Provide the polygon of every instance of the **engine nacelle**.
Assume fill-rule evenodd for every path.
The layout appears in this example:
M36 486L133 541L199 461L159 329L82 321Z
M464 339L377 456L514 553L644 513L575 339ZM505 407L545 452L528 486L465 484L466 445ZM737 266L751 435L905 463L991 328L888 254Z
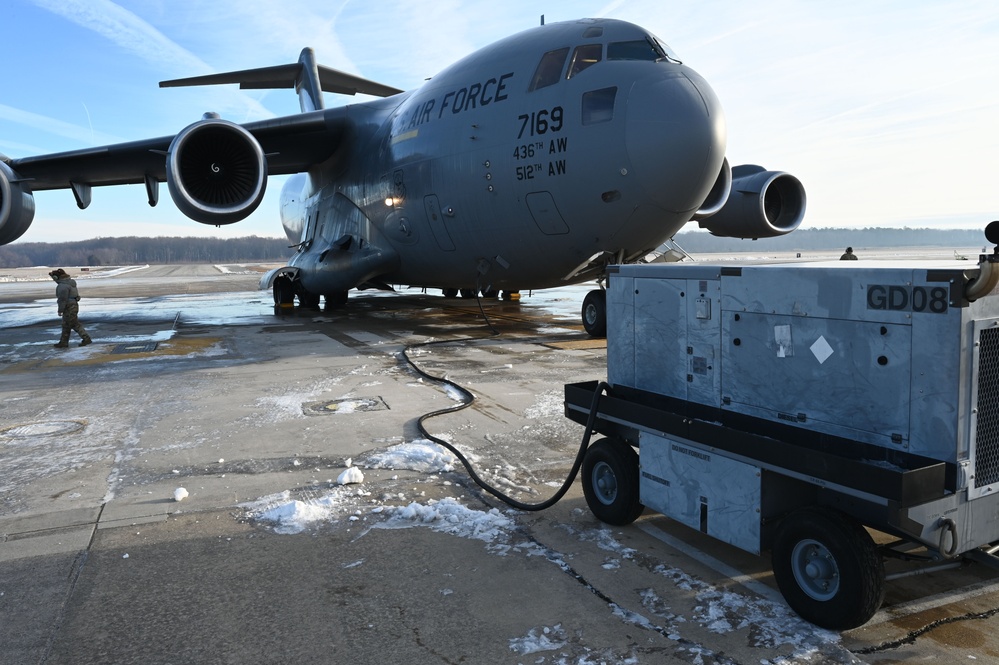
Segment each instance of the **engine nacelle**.
M725 205L716 213L707 218L698 220L699 226L718 236L756 239L784 235L796 229L802 222L806 204L806 194L798 178L784 172L768 171L762 167L753 165L740 165L732 169L732 181L731 192Z
M732 170L726 157L723 162L715 182L701 206L695 213L692 219L697 220L707 219L721 210L730 197L733 181L733 177Z
M19 176L5 163L0 158L0 246L13 242L23 235L31 225L35 211L35 206L33 196L29 190L21 184Z
M235 123L215 118L209 118L190 125L175 136L167 153L166 173L169 192L177 208L187 216L200 223L215 225L230 224L244 219L256 209L264 196L267 179L266 159L259 144L250 132Z

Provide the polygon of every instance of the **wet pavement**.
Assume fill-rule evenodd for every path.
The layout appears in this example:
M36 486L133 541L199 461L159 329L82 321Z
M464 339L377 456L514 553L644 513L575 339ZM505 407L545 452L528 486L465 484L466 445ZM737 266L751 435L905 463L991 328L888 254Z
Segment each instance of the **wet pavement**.
M476 395L472 407L429 420L426 427L463 451L486 481L526 503L552 495L569 472L583 429L562 416L563 384L606 377L606 345L582 333L577 310L590 284L526 295L520 305L497 301L479 303L411 290L357 296L343 312L296 311L277 318L270 294L254 290L262 266L156 266L79 278L82 321L96 342L88 348L52 349L58 334L53 285L41 271L1 271L0 299L0 663L662 663L919 662L927 660L999 662L996 617L999 587L995 573L976 565L891 581L885 607L867 626L842 634L819 629L794 617L775 589L767 558L751 556L649 512L629 527L607 527L590 515L577 480L560 504L541 512L518 512L482 492L447 451L422 439L415 422L421 415L458 404L461 395L414 372L403 352L429 374L448 377Z

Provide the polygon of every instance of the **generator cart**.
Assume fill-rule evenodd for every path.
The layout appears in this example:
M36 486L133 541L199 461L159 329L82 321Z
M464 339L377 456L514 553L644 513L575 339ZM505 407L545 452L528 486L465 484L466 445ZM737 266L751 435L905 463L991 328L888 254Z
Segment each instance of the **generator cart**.
M720 540L757 554L770 549L775 580L789 605L804 618L826 628L847 629L868 622L884 600L884 556L918 548L931 561L970 556L995 561L991 544L999 540L999 296L990 294L999 278L999 248L978 263L866 261L753 265L662 264L613 267L606 293L608 380L565 385L565 414L606 437L588 446L582 463L582 484L588 506L600 520L620 526L632 522L647 507ZM865 526L901 539L878 548Z

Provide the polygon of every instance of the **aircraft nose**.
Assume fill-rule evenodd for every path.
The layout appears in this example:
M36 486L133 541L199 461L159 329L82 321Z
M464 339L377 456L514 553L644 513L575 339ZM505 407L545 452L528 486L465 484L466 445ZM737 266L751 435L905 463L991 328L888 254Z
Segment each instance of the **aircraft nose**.
M633 172L649 197L666 210L681 213L694 211L703 203L716 179L725 156L726 136L724 117L719 101L706 81L694 72L686 68L653 78L637 81L630 91L626 124L626 145Z

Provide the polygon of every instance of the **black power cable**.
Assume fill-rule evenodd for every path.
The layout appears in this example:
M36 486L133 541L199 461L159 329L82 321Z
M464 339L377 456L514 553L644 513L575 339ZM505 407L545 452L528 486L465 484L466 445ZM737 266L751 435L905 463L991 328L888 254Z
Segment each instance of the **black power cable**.
M430 346L477 340L482 337L431 341L405 347L403 356L412 368L421 376L432 381L450 386L462 393L465 399L459 404L422 415L417 422L418 428L423 436L452 452L465 468L472 480L485 491L514 508L526 511L539 511L551 507L565 495L579 471L592 434L600 395L609 386L604 382L599 382L594 394L581 444L569 475L559 490L550 498L544 502L533 504L524 503L512 498L490 485L480 478L464 455L453 445L431 434L424 425L427 420L445 414L459 411L468 407L474 402L475 398L470 391L449 379L432 375L420 368L409 355L411 350Z

